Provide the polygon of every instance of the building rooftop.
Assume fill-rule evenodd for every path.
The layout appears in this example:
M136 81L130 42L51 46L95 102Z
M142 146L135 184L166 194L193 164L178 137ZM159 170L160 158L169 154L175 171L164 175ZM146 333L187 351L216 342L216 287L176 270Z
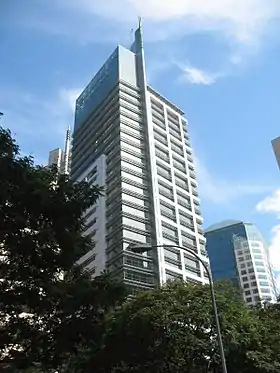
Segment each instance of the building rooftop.
M218 230L231 226L239 224L246 224L246 223L240 220L228 219L230 220L225 220L221 222L214 224L208 227L205 231L205 233L213 231Z
M182 115L186 114L177 106L171 102L166 98L159 93L150 86L147 86L148 91L149 91L158 98L163 101L163 102L171 107L177 112L181 115Z

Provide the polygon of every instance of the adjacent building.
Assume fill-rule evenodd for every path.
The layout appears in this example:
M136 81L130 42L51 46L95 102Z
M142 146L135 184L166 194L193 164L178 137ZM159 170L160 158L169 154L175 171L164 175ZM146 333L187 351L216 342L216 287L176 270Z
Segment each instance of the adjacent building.
M241 289L245 300L249 305L253 305L259 302L259 300L266 301L276 301L277 297L276 283L270 262L268 249L261 235L256 226L252 224L234 220L229 220L210 226L205 232L207 245L206 246L210 261L213 280L230 280Z
M65 143L64 151L60 148L55 149L49 152L48 166L55 165L56 165L58 169L61 174L70 174L71 168L71 136L70 127L69 127L66 132Z
M87 221L85 233L93 239L93 249L80 259L79 263L94 276L106 269L122 280L129 286L131 291L141 288L147 289L171 279L181 278L194 283L204 283L208 281L201 264L183 249L175 248L180 245L199 254L203 260L207 260L195 171L187 123L183 111L147 84L141 26L139 24L131 50L118 46L81 94L76 101L75 123L73 140L71 177L77 181L86 180L91 183L105 186L104 196L99 199L97 205L89 209L85 214ZM174 248L162 248L143 254L135 254L127 248L130 243L143 243L163 245L174 245Z
M272 140L272 145L276 159L279 169L280 169L280 137L275 138L277 139Z

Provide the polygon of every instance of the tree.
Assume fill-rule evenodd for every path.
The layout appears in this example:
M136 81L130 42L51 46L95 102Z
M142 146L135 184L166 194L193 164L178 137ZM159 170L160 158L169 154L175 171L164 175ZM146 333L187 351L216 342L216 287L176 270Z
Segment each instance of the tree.
M280 346L280 335L279 331L280 319L280 303L278 299L278 302L274 304L268 303L262 304L260 303L256 308L255 306L255 311L259 319L259 326L261 329L261 347L259 350L252 353L252 357L255 361L257 365L260 370L267 369L262 371L275 372L280 372L280 360L279 356Z
M122 300L125 294L123 286L113 281L108 275L92 280L76 266L76 260L92 248L91 241L82 235L84 224L83 213L95 203L101 192L101 188L90 186L85 182L74 183L66 177L58 174L57 169L35 166L32 157L21 157L19 147L11 135L10 131L0 128L0 312L0 372L19 372L26 369L43 372L51 372L59 366L61 371L67 371L67 361L86 346L98 344L98 336L99 325L106 311Z
M188 284L181 282L173 282L152 291L137 294L133 299L127 301L117 309L113 310L108 316L105 323L102 346L97 354L93 353L83 371L99 373L141 372L158 373L163 372L176 373L183 372L190 373L221 372L219 351L217 343L216 332L208 286ZM279 340L264 338L265 328L256 310L245 306L235 289L226 283L216 284L216 295L227 362L228 373L279 373L279 357L276 352L280 347ZM267 353L272 348L271 342L278 343L273 347L275 354Z

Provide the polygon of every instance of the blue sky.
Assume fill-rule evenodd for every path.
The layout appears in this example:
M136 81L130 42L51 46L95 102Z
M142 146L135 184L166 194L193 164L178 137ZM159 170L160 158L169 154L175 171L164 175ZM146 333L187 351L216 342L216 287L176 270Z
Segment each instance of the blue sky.
M151 85L186 111L195 154L205 227L220 220L231 218L251 221L257 224L271 247L271 255L276 268L280 272L280 199L280 176L270 144L271 139L280 135L280 111L279 100L280 74L279 70L280 48L280 2L276 0L146 0L40 0L29 0L21 1L11 0L0 6L0 110L5 114L1 121L3 126L10 127L17 138L24 153L32 153L39 163L45 163L50 149L63 145L64 135L67 126L73 124L73 106L76 97L109 55L118 43L128 47L132 40L131 29L137 28L137 15L143 16L146 58L149 80Z

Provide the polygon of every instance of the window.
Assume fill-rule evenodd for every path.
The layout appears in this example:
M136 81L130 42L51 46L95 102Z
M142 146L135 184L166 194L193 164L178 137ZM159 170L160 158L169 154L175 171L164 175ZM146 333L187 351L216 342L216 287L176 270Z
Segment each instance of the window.
M168 245L178 246L179 244L179 242L177 238L172 239L172 238L169 237L167 240L167 238L163 238L163 244Z
M178 160L174 160L174 156L173 158L173 164L174 168L175 168L183 172L186 172L185 163L180 161L180 163Z
M139 148L135 143L135 146L132 145L125 142L121 142L121 149L125 151L133 151L131 152L135 153L139 154L140 157L142 152L141 148Z
M136 138L132 135L130 135L126 133L122 132L121 134L121 138L125 141L127 140L131 142L133 142L137 144L137 146L141 146L142 144L142 140Z
M259 261L255 261L255 265L257 266L264 267L264 265L265 267L264 262Z
M186 283L197 284L195 285L200 284L198 285L202 284L198 281L194 279L187 276L186 277L186 281L185 279Z
M168 152L166 152L161 149L157 146L156 145L155 150L156 156L160 159L165 161L165 162L169 163L170 159L169 161L169 156Z
M135 129L130 126L125 125L121 123L120 127L121 133L125 132L130 133L133 135L133 134L137 136L141 136L141 133L139 129Z
M138 173L143 174L142 165L139 164L139 165L132 164L122 160L121 162L121 166L126 168L133 172L137 172Z
M170 259L176 261L181 261L180 256L180 252L178 250L169 248L164 248L164 256L166 259Z
M180 187L184 189L189 190L188 184L188 180L177 173L175 171L175 184Z
M183 153L183 149L181 145L180 147L179 144L173 143L175 142L171 140L171 149L176 153L181 155L185 154Z
M271 296L263 296L262 299L266 301L271 301L272 300Z
M92 216L91 219L88 218L86 223L84 227L84 231L91 227L96 223L97 219L97 218Z
M250 290L246 290L245 293L245 295L250 295L251 294Z
M259 275L258 273L258 278L263 280L267 280L267 276L265 275ZM258 272L259 272L259 271L258 270Z
M132 115L132 111L140 111L137 107L133 105L129 105L129 109L126 108L122 106L121 105L120 110L121 114L125 116L132 117L136 120L140 121L141 120L141 116L137 113L133 113ZM124 104L127 106L128 106L128 104Z
M91 268L86 269L87 273L91 275L93 275L96 271L96 267L94 266Z
M268 288L261 288L261 292L264 294L270 294L270 289Z
M181 134L180 134L176 131L172 130L174 129L169 128L169 132L171 136L172 136L180 141L181 141Z
M122 188L135 193L142 195L146 195L145 191L141 188L135 186L124 182L122 182Z
M166 184L160 180L158 180L159 188L159 194L160 194L166 197L166 198L170 198L173 199L173 188L170 186Z
M124 159L128 159L134 162L141 163L141 157L142 156L138 155L131 154L127 152L122 150L121 153L121 157Z
M162 223L162 230L163 234L167 234L169 236L176 238L178 237L178 233L177 228L170 226L163 222Z
M167 136L164 134L163 134L154 127L154 138L161 142L165 143L166 141L167 143Z
M143 259L136 258L129 256L124 256L124 263L128 265L140 268L147 268L152 269L152 263Z
M139 184L144 184L144 182L143 178L142 178L138 176L133 175L129 173L122 171L122 177L134 182L137 182Z
M254 259L261 260L263 259L263 256L261 255L254 255Z
M244 275L248 272L246 270L241 270L241 275Z
M260 273L264 273L267 271L263 268L257 268L257 272Z
M254 272L254 268L249 268L248 271L249 273L253 273Z
M96 166L92 169L93 170L89 172L86 178L88 180L89 180L96 174L97 170L97 166Z
M258 249L254 248L252 249L253 253L260 254L262 253L261 249Z
M255 279L255 275L250 275L250 279L253 280Z
M240 266L240 268L245 268L246 267L245 263L242 263Z
M248 289L249 288L249 284L247 283L248 284L244 284L244 289Z
M183 276L180 274L175 273L168 270L166 272L166 281L182 280L183 280Z
M177 196L185 200L186 202L186 203L190 204L190 199L187 194L181 191L177 191Z
M249 304L250 303L252 302L252 298L251 297L247 297L246 300Z
M191 246L196 246L196 242L195 238L185 233L186 232L181 232L182 236L183 246L186 245L186 247Z
M160 207L161 213L162 215L172 219L175 219L176 221L175 207L166 203L162 201L160 201Z
M180 215L180 223L181 225L186 227L191 228L193 227L193 221L192 217L186 217L188 216L182 217Z
M81 262L80 266L83 268L85 267L94 261L96 257L96 253L92 253L91 255Z
M122 211L129 214L134 215L138 218L144 218L142 219L146 218L146 214L147 215L144 211L125 205L122 206Z
M147 226L146 224L141 222L137 220L136 221L137 217L135 217L135 220L130 218L124 217L123 218L123 224L129 226L130 226L134 228L142 230L146 230Z
M90 239L94 237L96 234L97 230L95 228L94 230L87 234L86 233L86 237Z
M257 286L257 282L255 281L254 280L251 284L252 287L256 287Z
M188 256L184 256L184 261L186 269L187 268L191 268L197 271L198 270L200 269L199 264L200 263L196 260Z
M260 286L269 286L269 282L265 281L260 281Z
M191 211L191 208L190 199L187 195L183 193L178 190L177 191L177 201L180 206L182 206Z
M180 217L185 218L186 220L190 219L190 223L194 222L192 220L192 215L189 214L181 210L179 210L179 213Z
M172 180L171 171L170 169L161 164L160 165L157 161L157 174L167 179L168 180Z
M137 205L144 207L145 205L144 199L143 201L142 199L132 196L131 196L125 193L122 193L122 197L124 201L130 202Z
M148 238L145 235L133 232L128 230L124 230L123 232L123 236L126 240L127 239L139 242L144 243L148 242Z
M154 282L154 280L152 276L146 275L141 273L130 271L125 271L125 279L127 279L133 281L149 284L153 284Z
M245 281L243 282L248 281L248 277L247 276L243 276L245 277L242 277L242 280Z

